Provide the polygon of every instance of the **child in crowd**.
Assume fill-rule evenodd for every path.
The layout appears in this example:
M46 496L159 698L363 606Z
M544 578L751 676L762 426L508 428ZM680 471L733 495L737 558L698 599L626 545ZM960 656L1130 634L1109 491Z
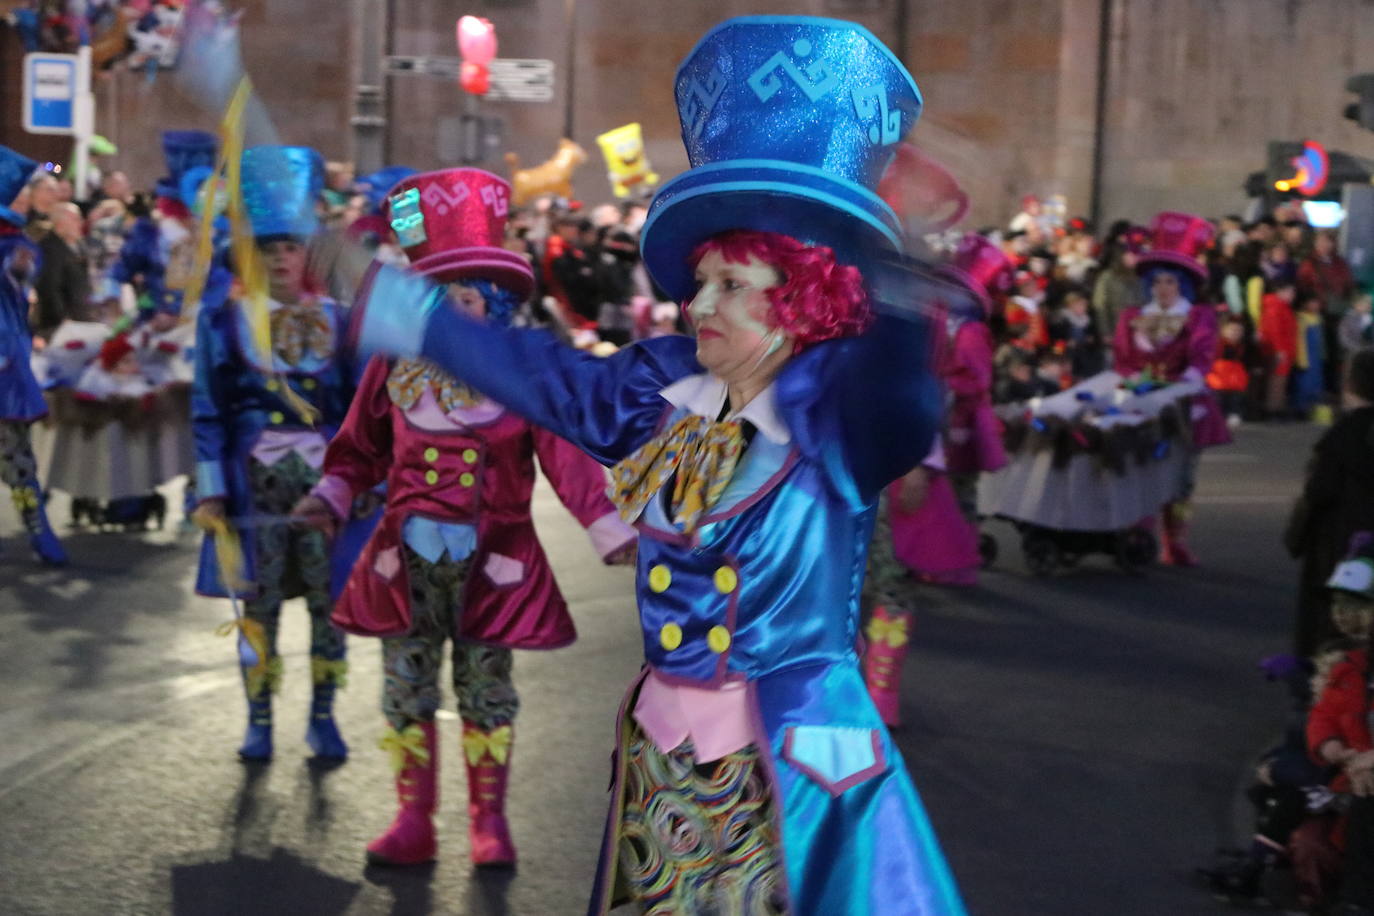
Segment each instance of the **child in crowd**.
M1017 273L1016 294L1012 296L1005 310L1007 329L1011 344L1028 353L1037 353L1049 345L1048 327L1042 308L1044 297L1039 278L1028 270Z
M1298 331L1296 318L1292 306L1295 298L1296 288L1293 279L1280 277L1267 283L1269 290L1262 299L1259 326L1257 335L1268 373L1264 407L1269 416L1282 416L1286 414L1288 385L1296 354Z
M1105 366L1105 349L1101 334L1091 310L1088 296L1079 288L1071 288L1064 296L1063 304L1050 328L1050 337L1056 347L1062 346L1069 359L1072 376L1075 381L1080 381L1102 372Z
M1308 293L1301 298L1296 318L1298 330L1296 338L1295 370L1293 388L1293 405L1296 415L1307 416L1323 401L1325 394L1325 334L1323 316L1323 301L1319 295Z
M1247 369L1247 352L1244 320L1235 316L1229 316L1223 321L1219 335L1217 356L1206 379L1208 386L1217 393L1229 425L1233 428L1240 424L1245 413L1247 389L1249 385L1249 375Z

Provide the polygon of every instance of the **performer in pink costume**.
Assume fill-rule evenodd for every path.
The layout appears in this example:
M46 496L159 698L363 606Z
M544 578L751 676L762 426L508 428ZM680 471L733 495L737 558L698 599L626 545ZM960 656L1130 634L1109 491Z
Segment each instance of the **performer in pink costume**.
M1177 499L1165 506L1160 562L1180 566L1197 566L1197 560L1186 542L1200 449L1231 442L1231 437L1215 394L1205 387L1205 377L1217 353L1217 310L1196 300L1207 272L1198 258L1211 241L1215 230L1205 219L1185 213L1163 212L1151 224L1151 248L1140 256L1136 268L1141 275L1147 304L1127 308L1118 320L1113 345L1116 371L1124 376L1141 375L1157 383L1196 382L1203 390L1191 399L1193 452L1183 468Z
M390 727L381 745L392 754L400 806L393 825L367 847L373 864L406 865L431 861L437 851L432 816L437 808L438 749L433 718L441 700L438 679L445 640L452 640L454 686L463 723L462 751L468 766L470 852L477 865L511 865L517 856L503 812L518 699L511 679L512 649L552 649L572 643L576 632L530 520L535 455L562 502L585 527L603 559L628 560L635 536L605 495L606 481L602 467L575 447L488 400L426 361L376 358L369 363L347 418L326 454L324 476L296 514L329 529L345 518L354 497L385 481L388 498L382 520L355 566L332 619L348 633L382 637L385 674L383 709ZM502 249L510 192L507 182L482 170L461 168L415 175L398 183L388 196L391 223L417 272L450 285L451 297L463 310L503 325L534 285L527 259Z
M898 725L900 673L909 647L912 612L919 600L915 590L920 582L950 585L974 585L979 564L976 499L978 473L1000 469L1006 463L1001 427L991 407L993 340L986 323L997 300L1009 290L1014 267L998 246L971 232L961 243L952 261L939 270L954 285L948 298L947 340L940 367L950 405L942 441L920 467L889 487L880 512L871 549L867 591L874 608L866 631L868 646L864 659L866 683L886 724Z

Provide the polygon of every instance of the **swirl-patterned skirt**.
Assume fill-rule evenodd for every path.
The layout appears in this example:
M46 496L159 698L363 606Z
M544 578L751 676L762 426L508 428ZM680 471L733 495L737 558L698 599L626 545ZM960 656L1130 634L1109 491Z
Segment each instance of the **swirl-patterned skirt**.
M786 912L778 848L778 828L766 773L756 747L752 745L714 761L697 764L691 740L669 752L660 751L631 718L625 748L625 782L618 859L620 877L643 911L651 916L770 916Z

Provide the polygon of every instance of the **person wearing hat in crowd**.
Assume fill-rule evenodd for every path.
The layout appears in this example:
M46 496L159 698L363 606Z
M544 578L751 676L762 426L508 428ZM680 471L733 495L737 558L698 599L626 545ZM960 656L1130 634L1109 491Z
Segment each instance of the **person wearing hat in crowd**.
M691 169L661 187L643 228L641 248L649 274L686 310L697 335L643 340L603 360L559 344L547 331L493 328L444 305L445 289L381 265L369 269L358 301L357 338L362 349L425 358L612 466L612 499L639 528L637 587L646 666L632 684L619 717L611 806L590 912L603 913L627 897L649 911L953 916L966 912L911 779L866 690L858 655L860 586L879 493L929 453L940 411L940 392L927 358L931 334L910 264L890 254L904 244L900 221L874 189L922 107L920 93L902 65L870 32L850 22L770 15L727 20L707 33L679 68L674 89Z
M470 855L478 865L512 865L517 855L504 814L518 700L512 677L512 649L554 649L572 643L576 632L530 519L535 457L561 500L587 529L593 545L607 561L632 558L635 535L606 496L604 471L592 458L422 360L372 358L347 418L328 449L321 480L295 514L328 531L347 519L355 497L386 481L387 503L381 523L361 555L335 609L334 620L349 633L381 637L385 682L382 707L389 726L382 744L392 752L399 806L393 825L367 847L373 864L414 865L434 859L439 753L435 715L441 700L439 678L446 642L452 640L453 682L462 721L462 755L468 764ZM409 176L389 191L391 224L416 273L449 287L451 305L495 326L506 327L535 284L529 260L503 247L511 189L506 181L480 169L458 168Z
M1006 464L1000 424L992 410L993 340L987 321L1010 288L1014 271L1010 260L998 246L977 233L966 234L950 261L938 270L951 285L946 299L948 340L939 366L950 401L941 445L917 468L891 487L879 507L865 588L873 612L865 631L870 643L863 664L869 691L886 725L900 724L900 674L909 646L912 613L918 600L914 587L916 581L961 585L975 584L979 560L976 494L979 473L994 471Z
M60 566L67 562L67 556L47 519L45 494L39 482L30 436L31 424L47 415L47 405L31 367L32 340L28 324L29 296L40 260L38 246L23 233L27 216L9 206L19 195L37 164L16 151L0 145L0 241L0 479L10 490L11 498L27 532L35 554L47 565Z
M1332 591L1332 614L1345 640L1316 661L1318 674L1314 681L1314 702L1307 721L1307 743L1314 761L1337 768L1330 789L1351 799L1339 829L1331 832L1336 845L1343 848L1343 873L1340 880L1339 901L1329 912L1342 916L1371 916L1374 912L1374 741L1371 737L1371 725L1374 721L1374 693L1371 689L1370 655L1374 638L1374 538L1366 531L1353 536L1351 553L1335 569L1326 586Z
M1200 449L1231 442L1231 436L1215 395L1204 384L1217 350L1217 317L1215 309L1197 301L1207 274L1199 257L1211 241L1215 230L1207 220L1186 213L1166 212L1158 214L1151 225L1152 244L1136 261L1147 303L1125 309L1118 320L1113 340L1114 368L1123 376L1146 375L1155 382L1193 382L1202 389L1191 400L1193 453L1184 464L1177 498L1164 506L1160 559L1163 563L1186 567L1198 565L1187 539Z
M244 581L218 564L214 536L205 537L197 582L199 594L244 599L240 655L248 707L248 726L239 754L246 760L264 760L272 756L272 697L283 672L276 646L279 613L283 599L304 596L311 618L311 671L313 687L307 742L319 758L344 758L348 752L332 717L333 696L346 674L344 635L331 622L331 551L322 533L288 525L287 514L319 479L326 445L343 420L357 383L354 362L343 345L347 314L336 302L320 294L306 270L306 242L316 229L315 204L324 176L320 154L305 147L261 146L248 149L242 155L242 193L268 288L216 305L200 302L195 346L192 418L197 460L195 520L210 532L225 524L240 532ZM255 321L254 295L263 295L268 328ZM236 257L241 273L249 268Z

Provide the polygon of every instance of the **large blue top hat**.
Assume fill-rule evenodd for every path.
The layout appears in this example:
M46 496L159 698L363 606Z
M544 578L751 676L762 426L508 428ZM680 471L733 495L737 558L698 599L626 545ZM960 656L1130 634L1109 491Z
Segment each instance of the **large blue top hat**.
M913 128L922 107L921 94L906 69L874 35L856 23L812 17L759 16L728 19L704 36L676 71L675 96L691 169L663 185L651 205L640 241L646 266L660 286L680 301L693 294L692 270L685 262L692 249L710 236L731 229L770 231L833 248L842 261L862 267L869 253L900 247L901 222L875 191L900 141Z
M273 145L253 147L244 151L242 160L241 183L243 200L253 226L254 237L260 241L290 237L306 238L314 234L317 227L316 205L325 181L324 162L319 153L307 147Z
M0 146L0 219L22 229L27 221L26 215L12 210L9 206L19 194L37 167L38 163L7 147Z
M161 138L168 175L156 183L157 196L181 200L181 178L188 171L196 167L212 168L216 164L217 144L215 136L207 132L195 130L176 130L163 132Z

